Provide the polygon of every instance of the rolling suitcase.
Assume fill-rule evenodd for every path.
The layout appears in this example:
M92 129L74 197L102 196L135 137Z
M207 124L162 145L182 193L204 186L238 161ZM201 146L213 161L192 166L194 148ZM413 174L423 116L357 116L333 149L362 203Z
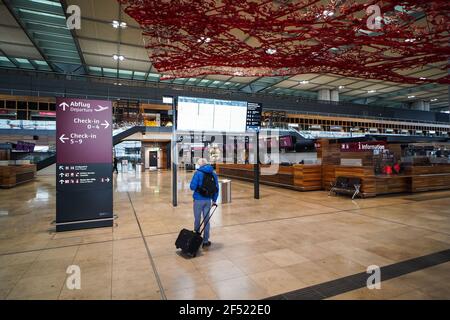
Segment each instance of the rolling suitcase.
M193 231L185 229L181 230L177 239L175 245L177 249L181 249L182 253L192 257L195 257L199 249L203 242L202 234L207 224L214 213L218 205L212 205L210 211L208 215L201 223L199 227L202 230L198 231Z

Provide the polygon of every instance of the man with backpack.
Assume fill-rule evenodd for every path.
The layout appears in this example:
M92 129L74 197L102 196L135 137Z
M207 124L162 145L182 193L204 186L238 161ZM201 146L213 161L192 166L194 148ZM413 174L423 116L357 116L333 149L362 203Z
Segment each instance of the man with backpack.
M202 158L197 161L198 167L197 171L195 172L190 184L190 189L195 192L193 194L194 203L193 207L194 211L194 228L197 232L200 226L201 220L207 218L210 211L211 205L216 205L219 189L218 178L212 166L208 163L206 159ZM210 225L209 220L205 227L202 247L209 247L212 243L209 241Z

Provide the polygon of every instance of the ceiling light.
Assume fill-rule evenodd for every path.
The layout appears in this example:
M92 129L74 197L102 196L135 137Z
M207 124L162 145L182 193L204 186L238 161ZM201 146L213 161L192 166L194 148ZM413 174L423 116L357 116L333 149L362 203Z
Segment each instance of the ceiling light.
M323 16L326 16L324 17L329 16L333 16L334 14L334 12L332 11L324 10L323 12Z
M417 40L414 38L409 38L404 40L406 41L404 42L413 42Z
M411 99L416 97L414 95L410 95L409 97L408 95L408 99Z
M117 60L124 61L125 59L125 57L121 55L114 54L113 57L113 58L116 62Z
M270 55L272 55L276 53L277 51L277 50L273 48L270 48L265 51L265 52Z
M342 85L337 88L339 89L344 89L346 87Z
M118 29L119 27L122 28L122 29L127 27L127 23L125 22L120 22L116 20L113 20L112 23L113 28L114 28Z
M310 82L308 80L304 80L299 83L301 84L307 84Z
M374 93L377 91L375 90L371 90L367 91L367 93Z
M434 102L439 100L436 98L434 98L430 100L430 102Z
M422 80L426 80L428 78L424 77L420 77L419 79Z
M211 38L202 36L201 35L200 39L197 40L198 43L202 42L209 43L211 40Z

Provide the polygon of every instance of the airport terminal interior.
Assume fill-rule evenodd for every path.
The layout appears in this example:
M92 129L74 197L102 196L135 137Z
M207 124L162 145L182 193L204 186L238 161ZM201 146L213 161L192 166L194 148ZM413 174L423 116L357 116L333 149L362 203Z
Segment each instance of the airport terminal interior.
M446 0L414 1L335 1L279 0L275 1L59 0L1 0L0 13L0 300L401 300L450 300L450 47L450 3ZM201 203L207 203L203 215L210 213L210 238L193 224ZM183 231L193 237L186 242L182 239ZM215 186L206 186L207 177L213 179Z

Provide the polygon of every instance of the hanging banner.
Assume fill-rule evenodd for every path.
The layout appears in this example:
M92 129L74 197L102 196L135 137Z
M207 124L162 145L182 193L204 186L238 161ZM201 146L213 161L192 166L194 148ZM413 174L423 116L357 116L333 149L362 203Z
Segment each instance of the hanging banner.
M57 152L56 175L57 194L56 201L56 231L63 231L99 227L113 226L112 162L112 102L110 101L57 98L56 103L57 108L56 115L56 142Z

